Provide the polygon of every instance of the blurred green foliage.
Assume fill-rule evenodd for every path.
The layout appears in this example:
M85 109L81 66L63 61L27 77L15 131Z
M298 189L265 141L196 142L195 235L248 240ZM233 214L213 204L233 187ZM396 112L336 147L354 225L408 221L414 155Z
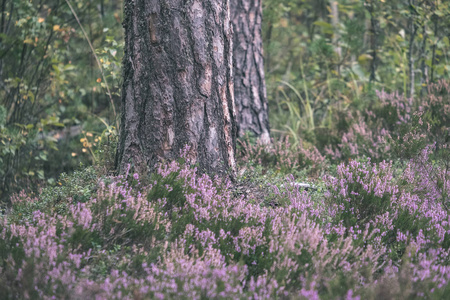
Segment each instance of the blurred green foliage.
M449 1L383 0L341 0L337 1L311 0L290 1L280 0L264 0L263 32L266 73L272 131L272 135L289 135L293 140L295 146L302 139L313 143L319 147L333 140L338 130L345 131L350 124L342 124L344 118L355 111L363 111L376 100L375 90L383 90L417 97L426 94L426 83L448 78L450 70L450 45L448 37L450 33L450 5Z
M55 183L59 173L71 171L81 163L91 164L94 159L93 150L98 143L93 141L106 132L115 132L113 125L116 117L112 112L110 101L105 92L105 86L94 56L66 0L50 0L46 1L26 0L9 1L3 0L1 4L0 24L0 199L6 200L7 196L22 189L32 188L36 190L45 183ZM122 1L110 0L71 0L70 2L95 49L109 83L114 102L118 100L120 81L121 56L123 44L121 20ZM92 143L84 143L79 140L87 135L92 138Z

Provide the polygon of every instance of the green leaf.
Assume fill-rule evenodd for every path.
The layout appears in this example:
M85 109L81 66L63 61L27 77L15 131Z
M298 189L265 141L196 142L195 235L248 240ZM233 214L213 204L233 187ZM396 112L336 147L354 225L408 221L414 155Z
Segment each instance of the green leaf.
M47 155L44 153L40 153L39 156L40 159L44 161L47 161Z
M333 26L329 23L322 21L317 21L313 23L315 25L321 27L325 34L331 34L335 31L334 30Z
M40 179L44 179L45 178L44 173L44 171L42 170L38 170L37 172L39 180Z

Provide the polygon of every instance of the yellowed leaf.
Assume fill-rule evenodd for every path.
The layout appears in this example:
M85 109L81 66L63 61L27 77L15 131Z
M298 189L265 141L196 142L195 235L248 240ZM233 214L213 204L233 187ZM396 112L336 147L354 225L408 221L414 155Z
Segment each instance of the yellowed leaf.
M286 27L288 26L288 20L284 18L281 18L279 22L280 22L280 26L285 28Z

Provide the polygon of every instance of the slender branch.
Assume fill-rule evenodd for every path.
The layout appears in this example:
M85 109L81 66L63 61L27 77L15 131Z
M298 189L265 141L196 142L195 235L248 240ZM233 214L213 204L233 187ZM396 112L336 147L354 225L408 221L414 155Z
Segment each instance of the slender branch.
M105 84L110 101L113 111L114 117L116 124L116 128L119 128L119 124L118 124L116 111L114 103L105 74L99 59L95 52L94 48L90 40L87 35L87 34L78 17L72 6L69 1L70 0L65 0L76 20L82 31L85 38L89 45L93 55L95 58L102 75L103 80Z

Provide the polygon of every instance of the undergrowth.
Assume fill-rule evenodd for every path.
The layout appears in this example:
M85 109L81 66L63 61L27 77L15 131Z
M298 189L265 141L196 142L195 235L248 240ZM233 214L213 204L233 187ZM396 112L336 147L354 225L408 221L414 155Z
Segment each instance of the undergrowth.
M233 181L200 173L183 158L175 161L160 164L154 173L145 178L129 170L120 176L110 175L103 166L83 168L71 174L64 174L51 186L45 187L37 194L20 193L11 198L11 207L4 207L0 222L0 299L32 298L105 299L231 299L412 299L416 298L443 299L448 294L450 231L448 206L450 185L448 114L443 114L449 107L448 84L431 86L429 96L414 102L395 94L380 94L378 103L355 119L348 117L347 132L342 132L337 126L330 141L340 140L323 147L302 141L293 146L286 139L274 140L269 146L242 140L238 148L239 168L237 178Z

